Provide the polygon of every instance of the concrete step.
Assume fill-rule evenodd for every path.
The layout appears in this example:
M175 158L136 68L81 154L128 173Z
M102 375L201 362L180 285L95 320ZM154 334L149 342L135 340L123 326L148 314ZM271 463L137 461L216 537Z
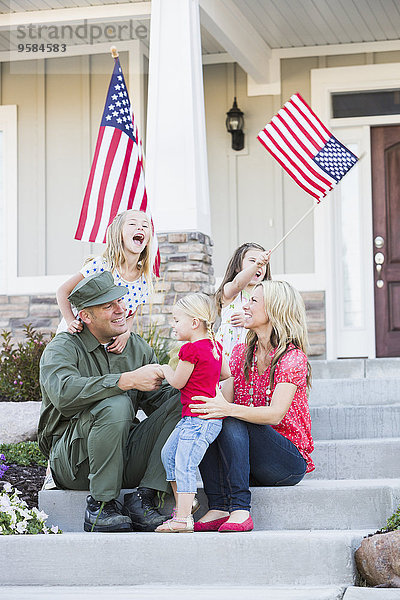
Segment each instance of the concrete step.
M319 479L365 479L388 478L400 478L400 437L395 438L369 439L330 440L315 442L315 448L312 457L317 469L307 475L308 478Z
M319 480L307 478L294 487L252 488L252 515L256 530L298 530L367 529L374 531L384 525L388 517L392 515L400 502L400 479L344 480ZM39 502L40 509L49 515L48 524L57 525L64 531L82 532L87 492L56 490L40 491ZM207 510L207 500L201 488L197 494L202 507L195 517L200 517ZM173 502L169 501L164 511L167 515L171 510ZM119 498L122 503L126 489Z
M379 589L375 588L359 587L349 586L346 590L342 600L400 600L400 589L395 589L381 588Z
M332 406L312 407L310 410L312 421L312 433L314 440L379 438L395 437L400 434L400 404L391 405L347 406Z
M117 534L64 533L60 535L0 536L0 555L2 559L1 586L24 585L69 586L72 578L75 586L132 585L202 585L205 581L209 585L262 586L345 586L353 584L355 575L354 552L367 532L363 530L346 531L257 531L232 534L210 533L176 534L137 533Z
M327 406L389 405L400 404L400 378L384 379L373 378L369 379L315 379L310 393L309 400L310 407Z
M89 587L49 587L40 586L34 587L18 586L2 588L2 599L7 600L53 600L55 596L59 600L189 600L205 600L241 600L245 597L250 597L254 600L342 600L344 588L336 586L290 588L286 587L267 586L223 586L215 585L211 587L206 585L194 586L189 584L185 586L153 586L149 585Z
M315 360L311 362L313 378L318 379L356 378L379 378L400 377L400 358L383 358L381 359L353 359L331 360Z

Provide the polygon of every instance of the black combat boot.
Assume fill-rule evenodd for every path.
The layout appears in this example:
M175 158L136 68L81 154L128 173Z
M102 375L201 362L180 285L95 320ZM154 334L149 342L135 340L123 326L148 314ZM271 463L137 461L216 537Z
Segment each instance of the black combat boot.
M125 510L121 510L115 500L107 502L96 501L90 494L87 498L87 504L85 514L84 527L84 531L89 532L127 532L132 531L132 526L130 518Z
M124 496L124 506L131 518L133 531L137 531L146 532L153 531L167 519L167 517L162 515L155 506L154 500L156 492L155 490L148 488L140 487L135 491Z

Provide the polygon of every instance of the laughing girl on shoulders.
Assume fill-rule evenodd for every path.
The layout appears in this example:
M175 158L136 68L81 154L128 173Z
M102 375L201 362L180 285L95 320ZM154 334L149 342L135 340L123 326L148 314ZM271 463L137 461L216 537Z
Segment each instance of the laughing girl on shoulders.
M84 327L73 311L68 296L80 280L91 275L105 271L111 271L116 285L126 288L126 293L123 297L127 311L127 317L128 331L116 337L111 345L106 349L110 352L120 354L124 349L132 329L134 315L139 306L148 302L152 287L152 262L151 257L152 227L149 217L145 212L131 209L117 215L107 229L105 250L103 254L87 261L81 270L61 285L57 292L57 300L63 318L56 332L67 331L72 334L80 332Z

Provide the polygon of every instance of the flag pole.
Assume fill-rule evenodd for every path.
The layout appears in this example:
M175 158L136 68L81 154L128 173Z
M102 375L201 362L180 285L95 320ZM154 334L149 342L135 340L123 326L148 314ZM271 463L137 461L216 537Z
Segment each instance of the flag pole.
M320 202L316 202L293 226L284 236L271 250L271 254L277 249L300 223L310 214L311 214L319 203ZM358 162L359 161L365 157L366 153L367 152L363 152L358 158Z
M112 57L113 58L115 59L119 57L119 54L116 47L114 46L113 45L110 49L110 50Z
M276 245L271 249L271 253L275 251L285 240L292 232L298 225L300 225L307 216L312 213L318 204L319 203L315 203L292 227Z

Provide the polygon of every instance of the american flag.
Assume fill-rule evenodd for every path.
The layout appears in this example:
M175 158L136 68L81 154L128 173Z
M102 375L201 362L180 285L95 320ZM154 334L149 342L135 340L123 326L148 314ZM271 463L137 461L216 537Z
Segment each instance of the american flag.
M258 135L258 139L300 187L319 201L337 184L358 159L353 153L334 137L303 99L300 94L294 94Z
M106 229L117 214L128 209L144 210L150 217L144 178L142 144L138 134L138 129L135 121L119 59L116 58L99 131L93 160L76 234L75 239L84 241L105 243ZM159 276L160 258L156 234L153 237L154 273Z

